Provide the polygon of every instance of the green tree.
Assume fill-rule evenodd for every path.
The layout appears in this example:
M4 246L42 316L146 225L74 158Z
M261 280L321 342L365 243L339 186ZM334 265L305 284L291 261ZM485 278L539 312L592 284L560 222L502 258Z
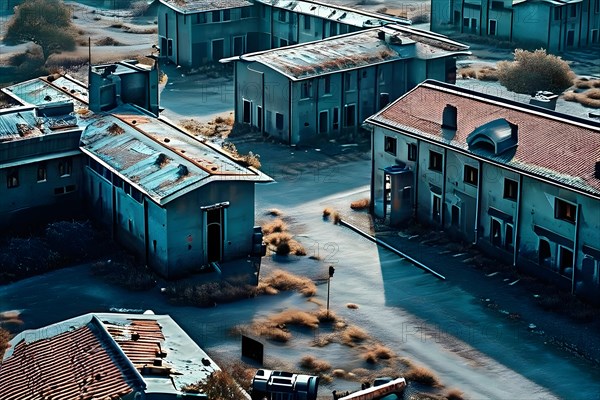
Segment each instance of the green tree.
M521 49L516 49L514 53L514 61L502 61L497 64L499 82L509 90L515 92L533 95L538 91L550 91L556 94L560 94L566 89L572 86L575 76L567 62L559 57L551 54L547 54L545 49L539 49L532 52Z
M68 51L74 49L76 44L75 40L74 31L71 21L71 9L60 0L27 0L15 8L15 14L8 23L6 34L3 41L8 44L16 44L25 41L31 41L37 44L41 47L44 59L46 59L53 53L59 52L64 50Z

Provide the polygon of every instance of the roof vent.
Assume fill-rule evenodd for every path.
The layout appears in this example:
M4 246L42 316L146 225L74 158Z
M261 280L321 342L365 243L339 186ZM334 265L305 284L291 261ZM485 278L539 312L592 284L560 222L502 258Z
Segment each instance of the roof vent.
M180 178L188 175L189 174L189 170L188 169L185 165L179 164L177 172L178 177L180 177Z
M167 158L165 154L161 153L157 156L155 163L155 165L163 167L162 166L167 162Z
M551 110L555 110L558 95L548 91L539 91L533 96L532 96L529 102L530 104L549 109Z
M377 33L379 39L381 40L385 40L385 32L383 31L378 31L378 35Z
M443 110L442 121L442 128L444 129L457 130L457 107L447 104Z
M140 339L140 334L137 332L133 332L131 335L131 340L136 341Z
M467 140L470 149L474 148L478 146L485 147L489 147L495 155L499 155L512 148L516 147L518 144L518 126L509 122L503 118L500 118L489 122L475 129L472 133L468 135Z
M596 179L600 179L600 160L597 160L595 164L595 171L594 176Z

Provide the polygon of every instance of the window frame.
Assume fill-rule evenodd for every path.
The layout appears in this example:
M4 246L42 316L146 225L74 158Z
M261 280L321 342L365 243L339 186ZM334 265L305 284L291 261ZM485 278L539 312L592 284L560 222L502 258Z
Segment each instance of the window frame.
M503 198L508 200L515 201L518 199L519 182L516 181L508 178L504 178ZM509 188L514 187L514 190Z
M441 172L443 171L443 154L433 150L429 150L429 162L428 169L432 171ZM440 159L439 160L439 166L437 165L438 163L433 161Z
M8 170L7 171L7 187L8 189L12 189L16 188L20 186L19 172L18 168L12 168Z
M212 23L216 23L221 22L221 10L213 10L211 13L211 21ZM215 16L218 16L218 18L215 18Z
M305 31L311 30L311 16L307 15L304 15L303 18L303 26Z
M306 80L302 82L301 81L300 100L309 99L313 97L313 85L312 80Z
M73 167L72 163L72 159L68 158L64 158L58 161L58 173L59 177L68 177L72 175Z
M40 183L47 182L47 165L44 163L39 163L37 167L37 182Z
M277 130L283 130L284 124L284 116L282 113L276 112L275 115L275 126Z
M466 164L465 163L463 170L463 182L470 185L477 187L478 186L479 174L479 169L470 165Z
M221 21L224 22L228 22L232 20L231 17L231 9L223 9L222 12L221 17Z
M384 138L384 151L389 154L395 156L397 155L397 138L392 136L385 135Z
M410 161L417 161L418 155L418 151L417 144L415 143L407 143L407 160Z
M560 220L574 224L577 222L577 204L572 203L568 201L556 197L554 207L554 218ZM572 216L568 214L570 214L569 210L572 210Z

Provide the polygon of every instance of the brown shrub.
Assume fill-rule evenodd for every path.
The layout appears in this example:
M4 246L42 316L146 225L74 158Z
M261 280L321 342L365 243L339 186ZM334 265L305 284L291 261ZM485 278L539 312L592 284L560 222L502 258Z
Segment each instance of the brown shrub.
M310 371L316 373L321 373L327 371L331 369L331 365L327 362L323 360L319 360L312 356L304 356L301 360L300 365L302 368Z
M330 310L328 310L325 308L320 308L319 310L314 313L314 314L320 322L333 322L337 321L337 316L334 311Z
M224 371L215 371L202 381L182 387L183 392L200 394L198 393L206 394L210 399L227 400L237 400L245 398L245 396L240 387L228 373Z
M282 216L283 214L284 213L280 210L276 208L268 209L266 214L271 216L278 217Z
M465 67L460 69L456 72L464 79L470 78L472 79L476 79L477 75L476 71L474 68L470 67Z
M587 89L592 87L592 82L591 82L587 79L577 79L574 86L580 89Z
M323 218L325 219L329 217L334 211L332 208L327 207L323 209Z
M404 375L406 379L428 386L439 386L440 383L438 377L429 369L425 367L421 366L416 366L412 365Z
M478 80L487 81L498 81L498 72L496 68L490 67L484 67L480 69L477 72L476 76Z
M290 234L286 232L276 232L265 235L262 240L266 243L276 247L280 245L282 243L286 243L293 239L292 238L291 234Z
M584 92L585 96L589 98L589 99L600 100L600 89L591 89Z
M319 335L313 340L312 345L312 346L319 347L324 347L331 343L335 341L337 336L334 334L326 334L324 335Z
M373 364L377 362L378 360L383 359L387 360L393 357L394 353L387 347L380 344L376 344L371 347L366 349L366 350L362 355L365 360L369 363Z
M447 391L446 390L445 396L447 400L463 400L465 399L464 394L463 392L456 388L452 388Z
M339 212L335 211L332 216L332 219L333 223L337 225L338 224L341 222L341 214L340 216Z
M366 331L356 326L349 326L342 332L341 337L342 343L351 347L355 345L356 343L361 342L369 338L369 336Z
M313 281L308 278L299 276L282 270L275 270L270 275L263 279L262 279L257 288L258 293L267 293L268 288L274 289L280 291L297 290L307 297L313 296L316 292L316 286Z
M120 42L111 37L104 37L104 38L97 40L96 40L95 44L99 46L121 46L124 44Z
M332 372L332 374L334 377L343 378L346 376L346 371L342 369L334 369Z
M1 361L3 357L6 350L7 349L9 348L10 334L6 329L0 328L0 359Z
M368 208L370 204L370 200L366 198L358 200L352 202L350 206L351 209L356 210L363 210Z
M347 308L352 309L357 309L360 307L357 304L353 303L347 303L346 306Z
M314 315L305 311L294 309L286 310L274 315L268 317L268 322L274 326L289 325L296 325L301 326L308 327L313 329L318 327L319 322L318 318Z
M288 227L286 223L281 219L280 220L279 218L267 223L262 226L262 231L265 236L277 232L283 232L287 231Z

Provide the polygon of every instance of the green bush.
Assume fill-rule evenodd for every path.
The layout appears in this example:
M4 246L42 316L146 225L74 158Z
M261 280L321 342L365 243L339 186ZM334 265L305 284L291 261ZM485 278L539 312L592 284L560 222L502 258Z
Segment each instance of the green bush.
M26 41L31 41L41 46L44 59L47 59L50 54L62 51L69 51L74 49L76 44L71 21L71 9L60 0L27 0L15 8L15 14L7 24L7 30L3 41L8 44L16 44Z
M538 91L550 91L556 94L560 94L566 89L572 86L575 76L571 70L567 62L556 56L549 54L543 49L539 49L532 52L521 49L516 49L514 53L514 61L502 61L497 64L498 76L499 82L509 90L514 92L533 95Z

